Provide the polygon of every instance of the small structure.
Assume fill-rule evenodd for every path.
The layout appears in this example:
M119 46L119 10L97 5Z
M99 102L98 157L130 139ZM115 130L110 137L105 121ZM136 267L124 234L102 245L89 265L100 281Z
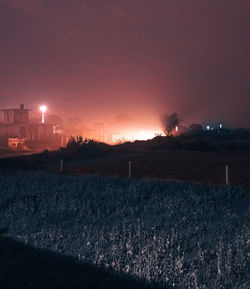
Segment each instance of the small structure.
M19 108L9 109L2 109L3 115L3 120L0 124L0 136L1 140L0 144L3 143L3 139L5 139L6 146L13 149L23 149L28 147L33 148L57 148L64 144L64 139L62 130L60 134L57 132L55 124L45 123L30 123L29 119L29 115L30 109L26 109L22 103Z
M4 113L3 117L3 121L0 125L0 136L24 138L28 136L29 115L29 113L30 109L25 109L23 104L21 104L19 109L4 109L0 110Z
M25 149L24 141L25 141L24 139L14 138L8 138L8 147L13 150L21 150Z
M189 128L189 132L194 134L201 133L202 131L202 125L197 123L194 123L190 125Z
M217 131L224 130L225 128L224 124L222 122L218 123L217 122L213 122L211 123L207 123L203 126L204 128L204 130L209 131Z

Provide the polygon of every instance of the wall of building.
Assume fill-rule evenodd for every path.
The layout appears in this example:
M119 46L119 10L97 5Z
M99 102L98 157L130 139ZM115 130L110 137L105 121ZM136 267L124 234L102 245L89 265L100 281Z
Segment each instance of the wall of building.
M29 110L23 109L18 110L14 109L12 110L4 110L4 115L3 120L5 123L12 124L28 124L29 122Z
M0 124L0 136L11 137L18 137L20 138L27 137L28 133L28 125L22 124Z
M29 122L29 113L30 109L25 109L23 104L21 104L19 109L4 109L2 110L3 114L3 121L4 123L13 124L28 124Z
M52 141L53 139L54 134L53 133L53 127L52 125L44 124L31 124L30 126L29 124L28 139L28 140L33 141Z
M29 122L29 110L23 109L18 110L14 111L14 123L23 123L28 124Z
M6 123L13 124L14 122L14 110L5 110L4 113L4 122Z

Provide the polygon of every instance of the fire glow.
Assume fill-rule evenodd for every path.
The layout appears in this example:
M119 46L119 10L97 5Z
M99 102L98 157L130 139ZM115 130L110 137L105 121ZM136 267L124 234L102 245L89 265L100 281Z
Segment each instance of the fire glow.
M114 134L112 139L113 143L119 142L132 141L138 140L141 141L151 139L157 136L157 135L161 135L163 133L159 130L127 130L129 131L124 131L119 134L115 135Z

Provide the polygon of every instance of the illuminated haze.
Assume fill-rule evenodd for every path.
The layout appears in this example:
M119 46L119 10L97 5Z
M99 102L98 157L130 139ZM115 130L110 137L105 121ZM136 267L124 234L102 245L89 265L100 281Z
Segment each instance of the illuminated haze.
M222 121L233 127L250 127L249 110L250 106L249 87L249 5L247 0L236 1L230 0L182 0L178 1L166 0L73 0L0 0L0 107L18 106L21 102L36 111L43 102L48 106L50 112L64 117L79 116L87 123L98 121L109 122L121 113L129 116L130 122L143 126L156 124L162 112L177 112L186 123L212 121Z

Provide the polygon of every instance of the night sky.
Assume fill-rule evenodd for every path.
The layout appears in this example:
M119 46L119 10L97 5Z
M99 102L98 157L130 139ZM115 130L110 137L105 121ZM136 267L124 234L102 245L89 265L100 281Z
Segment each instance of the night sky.
M221 121L232 127L250 127L250 87L249 83L250 51L249 39L250 31L249 0L88 0L0 0L0 107L18 106L23 103L35 111L42 102L48 105L50 113L66 117L79 116L88 122L97 121L112 121L120 112L136 123L144 123L157 122L163 112L177 112L186 123L212 121Z

